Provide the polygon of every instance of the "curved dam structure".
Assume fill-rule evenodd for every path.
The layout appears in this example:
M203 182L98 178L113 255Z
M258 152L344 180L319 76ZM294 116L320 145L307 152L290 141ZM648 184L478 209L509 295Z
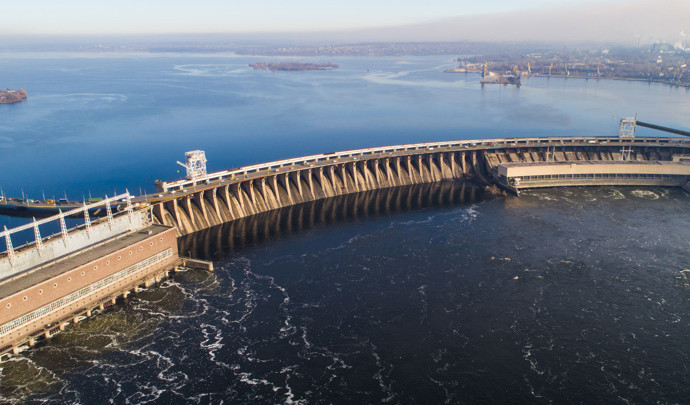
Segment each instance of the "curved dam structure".
M328 153L272 162L207 174L203 166L192 179L157 183L158 194L134 197L126 193L44 219L0 232L6 248L0 255L0 360L10 353L17 353L100 311L139 289L159 281L179 266L212 270L212 263L178 256L179 252L220 251L318 224L335 221L339 218L375 215L407 210L419 206L438 205L481 198L482 191L476 185L518 193L522 188L593 185L624 185L687 186L690 179L690 140L680 138L582 137L510 138L412 144ZM16 248L13 242L13 235L33 230L34 240ZM48 236L41 235L41 227L49 222L59 223L60 233ZM71 215L84 216L84 224L68 230L64 218ZM104 209L108 215L91 221L90 211ZM267 228L261 213L279 227ZM197 238L184 236L208 229ZM189 158L187 168L195 170Z
M179 237L238 219L284 207L336 196L385 188L445 181L470 181L476 184L495 185L516 193L522 188L591 185L647 185L682 186L690 179L690 141L682 138L654 137L625 138L615 137L551 137L547 138L507 138L412 144L326 153L244 167L208 174L189 180L156 183L157 195L142 196L140 201L152 204L153 222L176 227Z

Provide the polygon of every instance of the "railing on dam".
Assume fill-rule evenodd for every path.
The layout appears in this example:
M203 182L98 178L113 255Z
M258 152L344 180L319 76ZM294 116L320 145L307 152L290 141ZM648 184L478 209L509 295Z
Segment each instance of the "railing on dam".
M164 192L179 191L193 186L226 180L233 180L239 176L246 176L259 172L279 169L291 166L302 165L309 166L318 163L347 159L365 158L399 154L418 153L425 151L434 151L438 149L451 150L462 150L483 149L501 147L519 147L561 145L588 145L592 146L601 145L690 145L690 141L682 138L639 137L635 138L603 137L531 137L527 138L500 138L435 142L407 144L326 153L276 161L241 167L212 173L193 179L185 179L169 182L156 181L157 192Z
M134 212L129 193L124 193L119 195L90 204L41 220L35 220L27 224L10 229L5 228L0 234L5 242L6 251L0 254L0 280L6 279L24 271L41 265L122 233L143 227L146 221L144 212ZM12 241L12 235L26 230L33 230L34 240L19 247L14 247ZM42 238L39 226L47 224L58 221L61 233ZM84 224L68 230L65 221L65 217L83 214ZM98 207L106 207L107 217L92 223L88 212ZM113 212L111 205L117 202L125 203L126 210L118 212Z

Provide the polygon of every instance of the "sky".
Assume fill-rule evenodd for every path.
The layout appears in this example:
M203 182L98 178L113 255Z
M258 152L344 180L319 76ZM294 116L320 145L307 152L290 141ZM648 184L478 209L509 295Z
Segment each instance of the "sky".
M344 40L349 34L353 39L365 32L370 40L408 36L410 27L416 28L415 34L421 40L447 40L457 36L490 36L494 39L533 39L546 36L581 36L591 28L590 24L576 18L593 18L604 30L596 35L606 34L606 26L619 36L621 28L629 27L622 37L676 35L683 29L690 32L690 0L394 0L107 0L0 0L0 36L43 35L74 35L123 34L127 35L177 33L220 33L241 34L264 33L340 33ZM493 21L515 24L517 19L528 20L521 28L519 38ZM662 18L655 18L651 26L636 31L636 25L658 12L663 14ZM561 32L561 23L573 23L572 32ZM548 31L540 28L545 19L549 20ZM621 18L617 18L620 9L625 9Z

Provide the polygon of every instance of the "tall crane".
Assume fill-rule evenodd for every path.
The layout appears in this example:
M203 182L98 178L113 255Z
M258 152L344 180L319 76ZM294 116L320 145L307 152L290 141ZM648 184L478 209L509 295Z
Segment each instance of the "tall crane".
M671 128L657 125L640 121L639 121L635 119L635 125L638 126L646 127L648 128L671 133L685 136L690 137L690 132L685 131Z
M680 71L680 69L675 69L673 72L672 80L670 81L674 82L677 82L677 77Z
M681 83L681 79L683 75L685 72L685 68L687 65L685 64L680 66L678 75L677 79L677 83L679 84Z

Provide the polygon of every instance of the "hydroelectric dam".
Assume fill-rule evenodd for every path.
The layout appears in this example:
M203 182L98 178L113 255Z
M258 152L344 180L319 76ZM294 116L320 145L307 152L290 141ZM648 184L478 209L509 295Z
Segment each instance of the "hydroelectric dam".
M568 186L611 185L683 186L690 178L690 141L682 138L634 137L551 137L547 138L507 138L412 144L336 152L277 161L195 176L182 180L170 182L155 182L158 193L134 199L150 206L154 223L176 227L179 237L238 219L268 211L321 199L379 189L445 181L468 181L478 185L493 186L515 193L524 188Z
M212 270L212 264L178 256L179 237L258 214L342 195L354 196L345 200L348 204L369 206L374 190L444 182L452 185L439 198L453 199L468 184L490 188L495 193L519 193L521 189L540 187L618 185L687 187L690 180L690 139L674 137L636 137L627 135L622 126L618 137L505 138L410 144L327 153L248 166L206 174L204 152L198 151L187 152L187 179L167 182L156 181L156 194L131 196L127 193L113 197L0 233L7 249L0 254L0 356L17 353L100 311L144 287L152 285L179 267L198 267ZM33 232L33 241L14 247L12 236L24 231ZM84 216L84 224L72 229L65 227L65 216ZM50 222L59 224L60 233L43 237L40 228ZM89 218L95 208L104 209L107 214L100 218ZM418 188L414 198L423 198L427 188Z

